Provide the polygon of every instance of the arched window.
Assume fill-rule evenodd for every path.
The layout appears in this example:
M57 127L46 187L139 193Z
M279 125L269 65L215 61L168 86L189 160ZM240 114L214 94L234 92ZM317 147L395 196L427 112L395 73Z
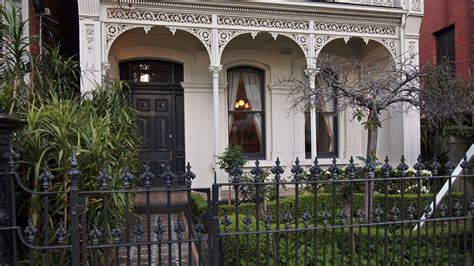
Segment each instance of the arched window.
M264 72L258 69L250 67L237 67L228 70L228 115L229 145L237 145L241 146L246 155L250 158L265 158L265 124L264 101Z

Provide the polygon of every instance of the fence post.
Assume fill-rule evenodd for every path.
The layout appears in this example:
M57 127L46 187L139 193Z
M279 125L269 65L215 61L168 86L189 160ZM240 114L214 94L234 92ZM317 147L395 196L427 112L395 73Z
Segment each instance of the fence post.
M210 254L210 259L211 265L216 266L220 265L220 238L219 233L220 235L219 222L219 187L215 182L212 186L211 203L212 213L211 224L212 248Z
M75 150L73 149L71 157L70 169L68 173L71 183L70 190L71 210L71 266L80 266L80 232L79 217L81 209L79 202L79 196L78 179L80 172L77 168L78 164L77 162Z
M5 114L2 105L0 105L0 174L4 174L0 176L0 227L16 227L15 192L15 183L13 175L8 175L7 173L15 171L15 162L17 155L11 146L11 136L14 131L24 126L24 122L10 117ZM0 264L3 265L16 264L17 254L17 240L16 236L17 232L14 230L7 230L5 231L0 231L0 245L2 248L0 251Z

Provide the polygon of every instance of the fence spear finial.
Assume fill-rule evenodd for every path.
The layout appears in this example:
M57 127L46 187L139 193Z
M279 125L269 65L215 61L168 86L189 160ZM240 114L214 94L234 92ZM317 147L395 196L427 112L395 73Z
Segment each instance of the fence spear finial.
M81 172L80 171L77 167L78 167L78 164L76 155L76 151L73 147L71 155L70 171L69 169L68 174L71 180L71 190L78 190L78 179Z

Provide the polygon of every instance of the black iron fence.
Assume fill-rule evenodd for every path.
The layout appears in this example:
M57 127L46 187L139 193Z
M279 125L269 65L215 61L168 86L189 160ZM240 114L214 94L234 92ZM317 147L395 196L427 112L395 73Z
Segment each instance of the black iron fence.
M292 169L284 169L278 160L272 169L262 169L257 161L251 172L245 173L238 167L234 167L229 183L214 182L211 188L192 188L192 181L195 177L189 165L181 177L185 180L185 186L175 186L176 175L168 170L156 177L145 166L138 177L124 168L119 185L110 185L112 177L104 170L97 174L96 180L98 189L94 191L80 190L81 174L74 151L71 157L71 164L67 177L54 177L48 168L44 167L36 189L27 187L17 167L18 156L11 148L6 157L8 162L0 177L0 240L2 244L0 264L61 265L268 265L409 265L413 264L438 265L472 265L474 261L474 199L471 189L473 176L468 174L468 158L461 163L462 173L453 176L453 164L442 165L435 159L425 165L420 161L410 169L403 159L392 167L387 158L383 164L369 158L357 164L352 159L347 166L338 165L335 159L328 168L319 167L317 159L311 167L303 168L297 159ZM21 195L41 210L27 220L28 210L18 208ZM68 181L63 189L51 191L52 183L62 178ZM151 187L153 178L162 178L165 187ZM437 196L440 189L447 182L448 186L444 197ZM59 205L65 210L52 212Z

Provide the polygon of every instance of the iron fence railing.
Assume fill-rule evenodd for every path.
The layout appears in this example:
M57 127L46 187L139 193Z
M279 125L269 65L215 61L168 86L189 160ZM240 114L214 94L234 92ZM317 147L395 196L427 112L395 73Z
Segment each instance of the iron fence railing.
M453 165L448 161L442 165L436 158L424 163L420 159L411 169L403 158L392 166L388 159L380 163L370 158L358 163L351 159L348 165L340 166L334 158L332 165L326 168L321 167L316 159L312 166L305 169L297 159L291 169L284 169L277 160L274 167L264 170L257 161L249 173L236 166L231 170L229 182L218 183L215 179L212 188L192 188L193 174L189 165L181 176L185 185L176 186L177 176L167 168L158 176L154 176L146 165L138 178L125 168L115 184L112 177L103 169L94 179L97 190L81 190L81 184L92 177L82 177L75 153L71 155L71 165L66 177L54 177L48 167L44 168L32 189L24 182L26 175L16 171L18 156L12 148L6 155L7 168L0 171L0 242L3 248L0 258L1 265L25 262L34 265L40 262L46 265L153 265L347 265L402 265L406 264L447 265L472 265L474 261L474 197L471 189L473 176L468 174L468 161L466 157L460 165L462 172L453 185ZM450 185L445 197L440 201L436 196L440 188L447 180ZM17 206L26 202L36 213L28 220L21 220L30 213ZM162 178L165 185L161 187L150 186L155 178ZM65 188L52 191L54 183L65 181ZM52 212L58 203L64 211ZM226 197L228 188L232 195Z

